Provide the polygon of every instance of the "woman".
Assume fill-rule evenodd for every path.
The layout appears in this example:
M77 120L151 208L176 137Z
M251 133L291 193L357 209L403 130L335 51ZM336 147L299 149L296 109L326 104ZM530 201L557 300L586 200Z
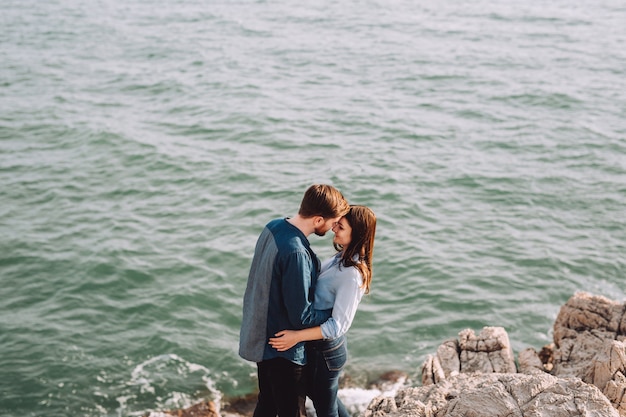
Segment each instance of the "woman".
M318 417L347 417L349 414L337 396L339 377L347 359L345 334L351 325L363 294L369 293L372 276L372 260L376 223L376 218L372 210L364 206L352 205L347 215L341 218L332 228L335 234L333 244L338 253L323 263L316 287L314 305L315 309L333 309L331 318L320 326L301 330L283 330L270 339L270 345L280 351L287 350L302 341L306 341L307 365L305 369L307 376L307 393L313 402Z

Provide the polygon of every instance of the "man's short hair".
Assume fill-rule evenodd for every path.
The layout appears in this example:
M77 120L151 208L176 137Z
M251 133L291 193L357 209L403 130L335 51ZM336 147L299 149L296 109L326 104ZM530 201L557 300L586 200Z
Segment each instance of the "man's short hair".
M321 184L314 184L307 189L302 200L298 214L304 218L308 218L316 216L320 216L326 219L340 217L348 213L350 206L340 191L331 185Z

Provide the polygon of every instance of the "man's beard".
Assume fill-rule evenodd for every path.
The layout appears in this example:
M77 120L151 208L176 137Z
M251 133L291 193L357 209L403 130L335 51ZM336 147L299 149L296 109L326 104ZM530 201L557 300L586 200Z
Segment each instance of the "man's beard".
M318 228L314 229L314 233L318 236L323 237L328 232L326 231L322 231L324 232L319 231L322 229L316 229Z

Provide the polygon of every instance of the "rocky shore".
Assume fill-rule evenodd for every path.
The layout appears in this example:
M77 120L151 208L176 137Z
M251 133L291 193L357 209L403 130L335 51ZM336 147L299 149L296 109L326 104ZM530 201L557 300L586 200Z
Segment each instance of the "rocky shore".
M375 398L365 398L366 403L354 413L364 417L456 417L530 417L626 417L626 304L578 291L562 306L554 324L554 341L537 352L532 346L519 353L516 361L506 330L501 327L485 327L477 334L471 329L462 330L457 337L444 341L433 354L429 355L422 366L422 386L402 386L406 373L392 372L382 377L374 388ZM210 402L198 404L187 409L158 413L183 417L247 417L253 414L255 395L244 398L224 401L220 406Z

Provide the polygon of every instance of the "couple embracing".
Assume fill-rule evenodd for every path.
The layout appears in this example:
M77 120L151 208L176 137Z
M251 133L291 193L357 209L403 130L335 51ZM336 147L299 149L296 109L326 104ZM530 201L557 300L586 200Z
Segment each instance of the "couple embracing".
M368 207L349 204L338 190L330 185L316 184L306 189L297 216L272 220L264 228L257 242L244 297L239 353L242 358L257 363L259 393L253 417L306 417L305 401L307 395L311 398L318 417L349 417L348 412L337 396L339 377L347 358L345 335L351 324L363 294L368 293L372 276L372 259L376 222L375 214ZM320 237L330 230L334 232L333 246L338 253L322 263L310 247L308 236L314 233Z

